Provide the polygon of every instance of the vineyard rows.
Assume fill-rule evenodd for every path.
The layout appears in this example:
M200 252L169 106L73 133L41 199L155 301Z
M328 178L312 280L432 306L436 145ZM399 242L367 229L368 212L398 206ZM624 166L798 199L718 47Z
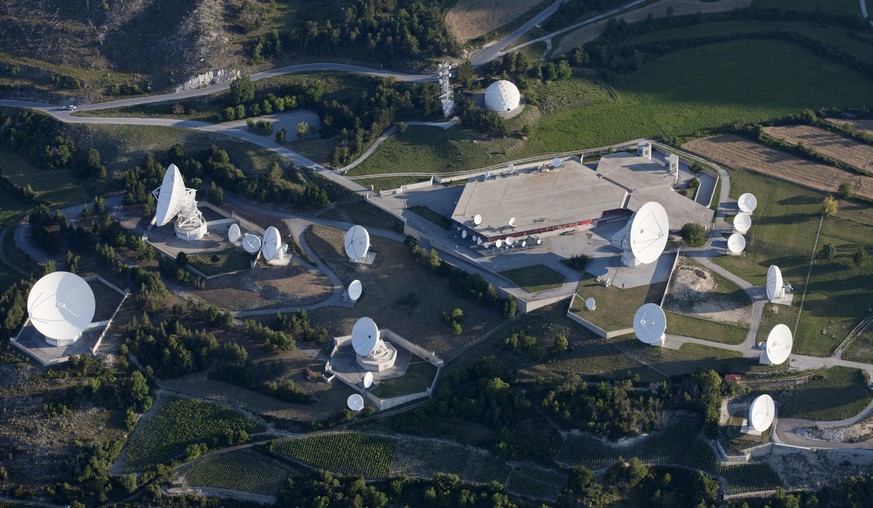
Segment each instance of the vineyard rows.
M123 457L123 471L127 473L141 471L153 466L167 462L184 453L186 446L197 443L206 443L210 448L221 442L228 431L236 432L243 430L249 434L263 431L263 427L251 419L237 412L216 404L178 397L169 397L159 399L157 408L153 409L154 413L143 420L131 438Z
M276 450L282 454L309 465L343 475L352 476L362 476L366 478L383 478L389 475L395 454L396 438L353 432L340 432L293 438L277 443Z
M584 466L595 470L607 467L617 461L619 457L627 458L637 457L646 463L670 465L681 465L701 470L713 475L725 477L729 485L728 494L774 489L782 483L767 463L750 463L731 465L721 465L706 440L699 436L699 429L686 426L676 426L669 429L638 439L626 446L612 445L596 439L574 434L568 436L558 454L556 461L573 466Z
M261 495L276 496L283 485L288 471L255 452L247 450L237 450L207 458L193 465L185 471L185 478L190 486L197 487L215 488L238 491Z
M842 182L851 182L856 186L855 195L873 200L873 178L856 175L834 167L809 161L740 137L729 135L723 135L698 139L685 143L683 147L713 161L734 168L744 169L800 185L809 188L825 192L835 193Z
M567 480L566 475L557 471L525 465L514 468L507 481L506 486L507 490L518 495L548 499L553 501L557 499Z
M493 456L489 453L462 445L437 440L405 437L397 441L395 458L391 473L393 476L401 473L419 477L430 477L439 472L458 475L466 481L474 483L489 483L493 480L503 484L512 469L503 460Z

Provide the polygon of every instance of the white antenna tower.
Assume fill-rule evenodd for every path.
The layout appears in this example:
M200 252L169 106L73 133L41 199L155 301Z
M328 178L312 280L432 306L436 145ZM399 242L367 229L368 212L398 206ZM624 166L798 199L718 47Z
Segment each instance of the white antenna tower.
M445 118L451 117L454 113L455 102L453 95L453 88L451 84L451 73L452 65L447 62L443 62L438 65L438 78L440 86L440 99L443 112Z

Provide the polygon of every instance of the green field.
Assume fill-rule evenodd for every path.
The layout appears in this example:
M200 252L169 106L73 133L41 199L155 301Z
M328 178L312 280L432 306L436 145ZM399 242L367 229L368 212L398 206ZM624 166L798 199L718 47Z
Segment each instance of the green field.
M752 6L762 8L778 8L787 10L832 12L838 14L854 15L860 17L861 13L857 0L753 0ZM868 15L869 13L869 2L868 4Z
M277 442L275 448L277 452L290 458L320 469L324 469L340 475L353 476L363 476L367 478L383 478L388 476L393 462L397 438L354 432L339 432L293 438Z
M847 360L858 361L862 362L873 363L873 331L869 328L856 337L856 338L844 351L842 357Z
M380 381L373 394L380 398L388 398L403 395L421 392L427 390L432 384L438 368L417 357L413 357L412 361L403 376L395 378L391 378Z
M0 149L0 171L16 183L22 186L30 185L33 190L40 198L49 202L54 206L62 207L66 205L82 203L92 200L95 195L105 194L111 187L110 182L94 182L73 177L72 171L65 169L40 169L35 167L18 154L4 149ZM6 208L6 202L2 208Z
M442 228L447 230L452 227L452 221L446 217L424 206L418 205L407 208L408 210L420 216Z
M552 469L547 469L527 464L521 464L513 469L506 482L506 487L508 491L522 496L554 500L558 497L567 479L566 474Z
M772 395L777 401L778 413L780 417L799 418L828 421L845 419L857 415L873 398L873 393L867 388L863 374L860 370L843 367L834 367L813 376L808 382L776 392Z
M665 312L667 316L668 330L669 333L682 336L699 338L716 342L730 344L741 344L745 339L748 332L748 328L726 323L722 323L701 319L672 312Z
M184 476L190 486L223 489L268 496L276 496L283 485L288 474L288 470L269 459L259 454L249 450L237 450L208 457L185 470Z
M193 268L208 276L217 275L251 268L251 256L242 254L237 247L230 247L219 252L188 256L188 264Z
M212 448L223 442L226 431L244 431L251 434L263 431L263 426L242 414L217 404L190 399L174 397L159 398L159 400L149 414L145 416L130 439L122 457L122 469L126 472L136 472L143 471L157 465L166 463L184 454L186 446L203 442Z
M773 489L781 485L780 479L768 464L755 462L727 466L719 463L710 447L700 433L700 425L682 423L675 426L635 440L631 444L624 446L612 445L596 439L577 434L568 435L557 457L556 461L572 466L581 465L595 470L605 468L611 465L621 457L627 458L636 457L646 463L662 465L677 465L698 469L711 474L725 478L728 484L727 494L734 494Z
M666 287L666 282L633 288L621 289L613 285L605 287L592 276L588 275L581 280L577 289L571 312L607 331L619 330L632 327L632 318L637 309L645 303L660 303ZM591 312L585 308L585 300L592 296L596 302L597 309Z
M528 292L534 293L559 288L562 286L566 279L564 275L544 265L536 265L500 272L500 274L518 285Z

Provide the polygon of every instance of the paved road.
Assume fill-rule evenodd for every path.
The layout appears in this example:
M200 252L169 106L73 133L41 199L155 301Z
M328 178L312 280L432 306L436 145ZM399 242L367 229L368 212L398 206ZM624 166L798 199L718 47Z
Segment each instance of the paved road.
M504 54L502 50L510 45L523 35L556 12L557 8L566 0L557 0L520 27L499 41L484 48L475 51L470 57L470 61L473 67L477 67L496 59Z

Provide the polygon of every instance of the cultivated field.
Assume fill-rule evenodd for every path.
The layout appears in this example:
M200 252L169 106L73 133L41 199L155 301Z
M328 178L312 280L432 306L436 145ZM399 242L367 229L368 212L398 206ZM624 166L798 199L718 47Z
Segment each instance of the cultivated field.
M392 476L402 474L426 478L438 473L456 474L466 481L475 483L506 482L511 469L504 461L483 450L444 440L405 436L397 441L394 459L391 471Z
M354 432L339 432L299 437L277 442L275 448L277 452L311 466L347 476L363 476L367 478L383 478L388 476L392 465L397 439L392 437Z
M831 118L827 118L826 121L842 126L848 125L852 128L858 131L864 131L870 134L873 134L873 120L861 119L851 119Z
M723 135L706 138L697 139L684 144L683 148L696 153L704 157L733 168L744 169L824 192L835 193L842 182L850 182L856 185L855 194L866 199L873 199L873 178L856 175L840 169L809 161L763 145L732 135Z
M187 482L191 487L200 487L232 490L260 495L276 496L283 485L288 473L287 469L274 461L250 450L238 450L212 456L194 464L185 470L184 475Z
M707 13L728 11L740 8L747 8L752 0L723 0L716 2L701 0L663 0L654 2L611 19L621 18L628 23L633 23L645 20L649 17L658 18L695 14L699 12ZM559 43L552 54L559 55L569 52L581 45L596 39L605 29L610 20L606 19L583 27L562 36Z
M831 132L827 130L807 125L792 125L788 126L773 126L764 128L765 133L773 137L795 145L800 144L819 153L869 173L873 173L873 147Z
M445 20L448 30L462 43L491 32L512 21L517 17L543 2L539 0L460 0L446 13Z
M506 483L507 491L523 496L548 499L554 501L559 495L567 479L566 474L555 470L524 464L513 469Z

